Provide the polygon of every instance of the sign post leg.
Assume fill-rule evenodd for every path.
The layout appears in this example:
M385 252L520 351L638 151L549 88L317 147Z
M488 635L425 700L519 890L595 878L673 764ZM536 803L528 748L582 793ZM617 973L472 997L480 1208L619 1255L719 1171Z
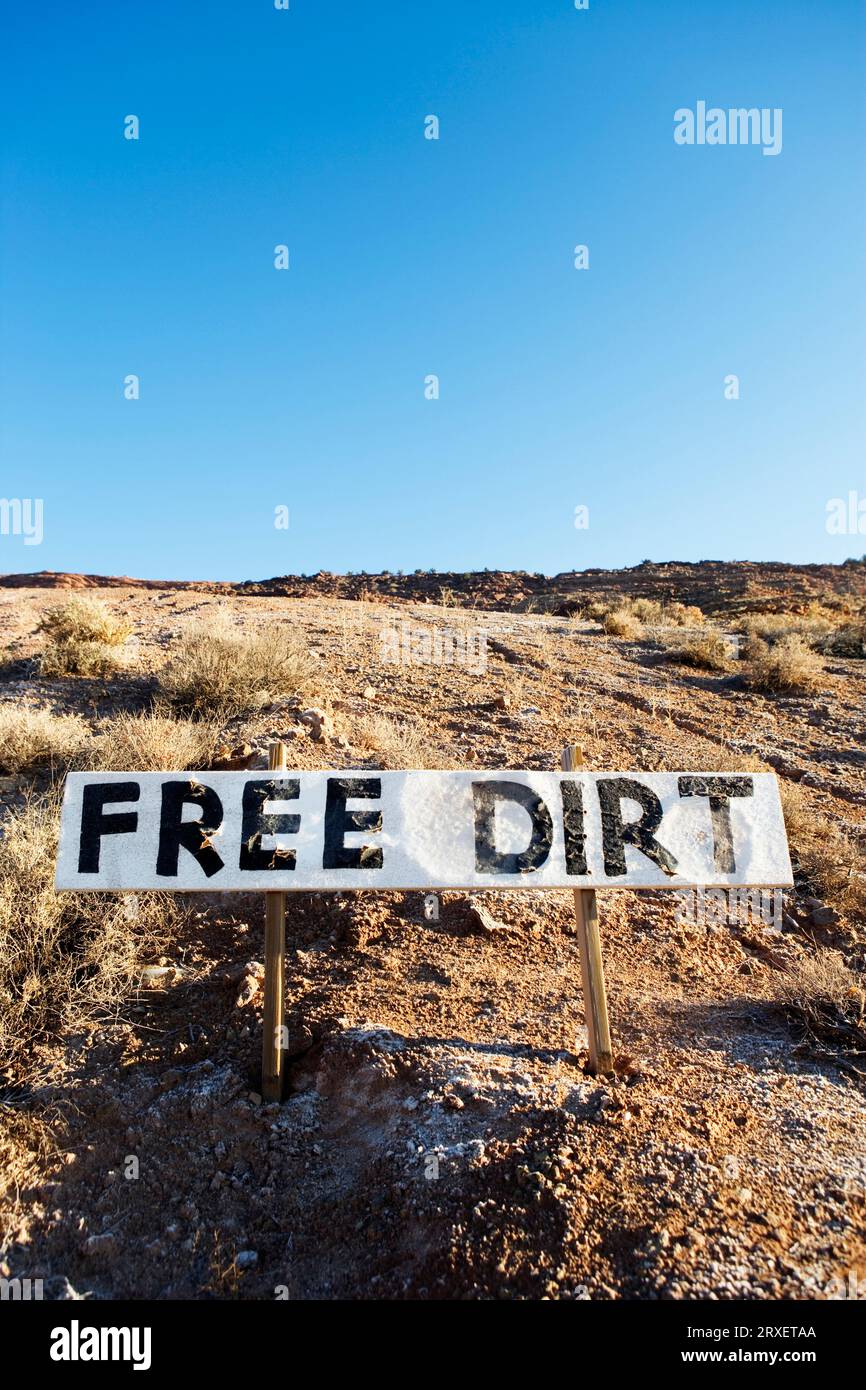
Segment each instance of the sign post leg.
M613 1070L612 1047L609 1024L596 894L594 890L574 889L574 899L589 1050L589 1066L592 1074L610 1074ZM583 766L583 753L578 745L569 745L562 752L562 767L564 771L575 771Z
M265 1103L282 1100L285 1050L283 1046L284 1016L285 926L285 892L267 892L265 896L265 959L262 1054L262 1096ZM280 771L286 768L286 747L281 741L269 745L269 771Z

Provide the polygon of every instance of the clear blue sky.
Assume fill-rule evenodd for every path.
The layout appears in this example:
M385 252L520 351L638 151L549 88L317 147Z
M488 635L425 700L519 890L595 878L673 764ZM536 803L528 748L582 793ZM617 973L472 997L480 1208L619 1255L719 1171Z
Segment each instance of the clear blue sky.
M69 569L160 577L241 579L322 569L566 569L680 558L839 560L866 552L866 537L826 534L826 500L866 488L864 401L866 314L866 8L861 0L592 0L586 12L566 0L293 0L287 13L265 0L150 0L145 4L47 2L6 8L2 87L2 496L44 498L44 543L0 535L0 570ZM674 111L697 104L783 108L783 151L674 144ZM590 270L574 270L574 244L590 246ZM139 374L141 399L124 400L124 377ZM273 269L276 244L290 246L290 270ZM139 141L123 138L126 115L140 117ZM726 375L740 376L740 400L725 400ZM439 375L440 399L424 399L424 378ZM274 529L274 507L290 507L289 530ZM590 507L589 530L574 529L576 505ZM440 118L440 140L423 138L428 114Z

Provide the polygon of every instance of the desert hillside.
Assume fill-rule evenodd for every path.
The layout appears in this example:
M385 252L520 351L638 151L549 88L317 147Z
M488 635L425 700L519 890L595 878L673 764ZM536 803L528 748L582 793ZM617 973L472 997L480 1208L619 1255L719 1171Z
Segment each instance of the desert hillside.
M699 605L707 615L744 614L778 610L800 611L832 594L840 601L862 602L866 596L866 558L837 565L799 565L765 562L644 563L631 569L574 571L554 576L508 571L440 572L336 574L321 571L309 576L289 575L235 584L206 581L164 581L44 571L0 576L0 587L57 588L73 591L106 588L183 589L223 595L339 598L371 602L452 603L494 611L541 611L569 617L592 599L643 598Z
M805 1299L833 1297L866 1274L866 1153L863 1146L866 778L866 565L706 564L540 576L511 573L315 576L221 585L41 574L0 580L0 828L0 1019L2 1275L44 1279L47 1298ZM288 895L289 1088L283 1104L264 1104L259 1089L264 909L261 895L59 895L52 888L58 795L67 768L262 768L272 740L285 741L291 768L557 768L564 744L580 744L588 769L775 770L782 792L796 881L778 917L688 918L672 893L609 892L598 896L617 1071L610 1078L589 1075L571 893L442 894L433 915L419 892Z

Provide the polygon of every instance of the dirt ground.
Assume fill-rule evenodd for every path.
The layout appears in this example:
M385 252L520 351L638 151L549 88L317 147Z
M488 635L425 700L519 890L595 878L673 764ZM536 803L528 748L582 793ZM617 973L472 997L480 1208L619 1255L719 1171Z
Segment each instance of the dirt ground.
M288 895L289 1089L283 1105L263 1105L259 1091L264 903L257 896L197 896L162 966L115 1016L93 1019L78 1032L38 1039L25 1078L7 1076L0 1142L4 1275L43 1279L50 1298L547 1299L815 1299L866 1291L866 1149L863 1120L865 1063L798 1036L775 1001L785 968L824 947L837 948L855 970L866 965L865 924L842 914L815 926L814 888L799 874L782 922L688 923L670 893L606 892L599 903L617 1072L610 1080L589 1076L573 904L569 892L444 894L426 908L421 893ZM401 766L399 742L376 753L358 733L384 715L419 739L427 766L555 769L565 743L580 743L590 770L723 769L757 756L801 789L815 813L861 836L866 830L866 744L863 661L829 658L818 694L770 697L746 690L735 675L692 672L665 661L651 640L618 641L589 620L417 602L111 586L92 590L134 623L135 666L114 681L42 680L29 669L39 614L58 594L37 586L0 589L0 633L15 662L0 682L0 701L100 718L147 704L152 676L187 621L223 604L243 626L274 618L292 625L320 657L322 736L285 700L226 729L226 746L247 744L247 766L265 766L269 740L286 740L290 768ZM484 666L387 663L387 629L414 634L437 627L485 637ZM21 796L23 778L2 778L6 806Z

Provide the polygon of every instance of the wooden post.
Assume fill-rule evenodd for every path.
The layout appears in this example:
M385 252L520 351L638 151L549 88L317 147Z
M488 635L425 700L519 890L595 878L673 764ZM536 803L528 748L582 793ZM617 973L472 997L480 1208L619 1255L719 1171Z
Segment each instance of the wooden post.
M265 959L262 1054L262 1096L265 1103L282 1100L285 1050L283 1046L284 1007L285 935L285 892L274 891L265 893ZM269 745L269 771L280 771L286 768L286 747L281 741Z
M590 1070L595 1074L610 1074L613 1070L612 1044L610 1034L596 895L594 890L574 889L574 897L586 1022L588 1035ZM562 767L564 771L574 771L583 767L583 753L578 745L569 745L562 752Z

